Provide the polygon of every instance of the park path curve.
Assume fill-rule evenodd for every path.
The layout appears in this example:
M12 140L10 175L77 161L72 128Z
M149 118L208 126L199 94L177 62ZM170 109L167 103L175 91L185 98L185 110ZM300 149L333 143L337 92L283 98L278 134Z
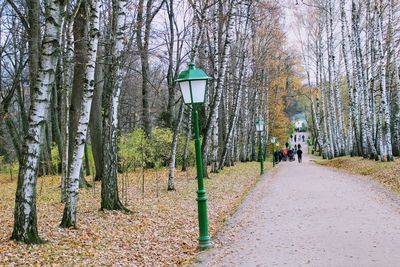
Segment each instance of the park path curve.
M201 254L195 266L343 266L400 266L400 195L389 192L374 181L366 177L359 177L313 163L308 156L304 155L303 163L291 162L282 162L261 180L230 221L219 236L213 238L214 248Z

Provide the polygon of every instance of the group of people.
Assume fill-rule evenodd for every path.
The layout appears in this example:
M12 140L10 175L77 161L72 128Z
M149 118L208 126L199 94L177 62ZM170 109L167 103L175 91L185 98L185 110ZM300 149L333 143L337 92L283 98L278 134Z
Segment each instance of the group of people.
M299 141L305 142L305 135L298 135L298 138L297 135L291 135L290 138L291 136L291 141L294 141L295 144L297 141L301 142Z
M289 143L286 143L284 149L280 150L276 150L274 153L274 159L275 163L282 161L287 161L287 160L291 161L295 161L295 155L297 155L298 163L302 163L302 156L303 152L301 148L302 148L300 143L296 144L295 143L293 147L291 147ZM301 137L304 143L305 137L304 135L300 136L297 139L297 135L294 135L294 142L302 140L300 139ZM291 140L293 140L293 136L291 134Z

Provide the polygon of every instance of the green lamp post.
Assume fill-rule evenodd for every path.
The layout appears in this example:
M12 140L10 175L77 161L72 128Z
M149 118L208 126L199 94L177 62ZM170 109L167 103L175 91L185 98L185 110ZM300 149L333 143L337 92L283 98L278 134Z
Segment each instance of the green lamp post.
M260 173L262 176L264 173L264 159L262 145L262 134L264 127L264 122L262 119L258 119L257 121L256 119L256 129L258 133L259 131L259 157L261 170Z
M272 162L273 160L273 167L275 167L275 147L276 139L275 137L271 137L271 141L273 149Z
M176 81L179 83L184 103L192 106L193 117L194 119L195 141L197 176L198 186L197 195L198 211L199 233L199 249L206 249L211 247L210 238L208 232L207 200L203 177L203 166L200 141L200 133L198 119L198 111L199 105L203 104L205 101L207 82L210 78L202 69L196 69L193 63L189 63L188 68L180 73Z
M276 144L276 148L279 149L279 142L277 139L275 146ZM277 164L280 162L278 158Z

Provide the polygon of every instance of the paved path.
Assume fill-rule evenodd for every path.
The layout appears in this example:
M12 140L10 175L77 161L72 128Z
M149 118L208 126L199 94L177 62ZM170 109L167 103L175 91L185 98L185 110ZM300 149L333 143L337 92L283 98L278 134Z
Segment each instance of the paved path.
M400 266L400 197L382 188L375 182L365 177L354 176L315 164L305 155L303 163L291 162L282 162L269 174L261 180L255 189L242 205L237 213L228 223L220 236L213 238L214 248L202 254L197 265L202 266L360 266Z

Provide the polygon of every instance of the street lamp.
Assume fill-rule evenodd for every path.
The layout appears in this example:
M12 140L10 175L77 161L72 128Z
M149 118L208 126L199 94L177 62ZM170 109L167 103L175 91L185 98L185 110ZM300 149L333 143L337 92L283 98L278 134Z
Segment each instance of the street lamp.
M275 145L276 145L277 149L279 149L279 141L277 141ZM279 161L279 157L278 155L278 159L277 163L281 162Z
M276 139L275 137L271 137L271 141L273 149L273 154L272 158L273 164L273 168L275 165L275 147Z
M177 80L176 80L179 84L183 98L184 104L192 105L192 109L194 121L195 139L196 162L198 187L197 194L198 211L199 233L199 249L206 249L211 247L210 238L208 232L207 202L207 198L204 185L202 159L200 141L200 133L198 119L198 109L199 105L204 103L205 101L207 82L210 78L202 69L196 69L193 63L189 63L188 68L180 73Z
M264 129L264 122L262 119L258 119L257 121L256 119L256 129L258 133L259 131L259 157L261 170L260 173L262 176L264 173L264 164L263 166L264 160L262 148L262 133Z

